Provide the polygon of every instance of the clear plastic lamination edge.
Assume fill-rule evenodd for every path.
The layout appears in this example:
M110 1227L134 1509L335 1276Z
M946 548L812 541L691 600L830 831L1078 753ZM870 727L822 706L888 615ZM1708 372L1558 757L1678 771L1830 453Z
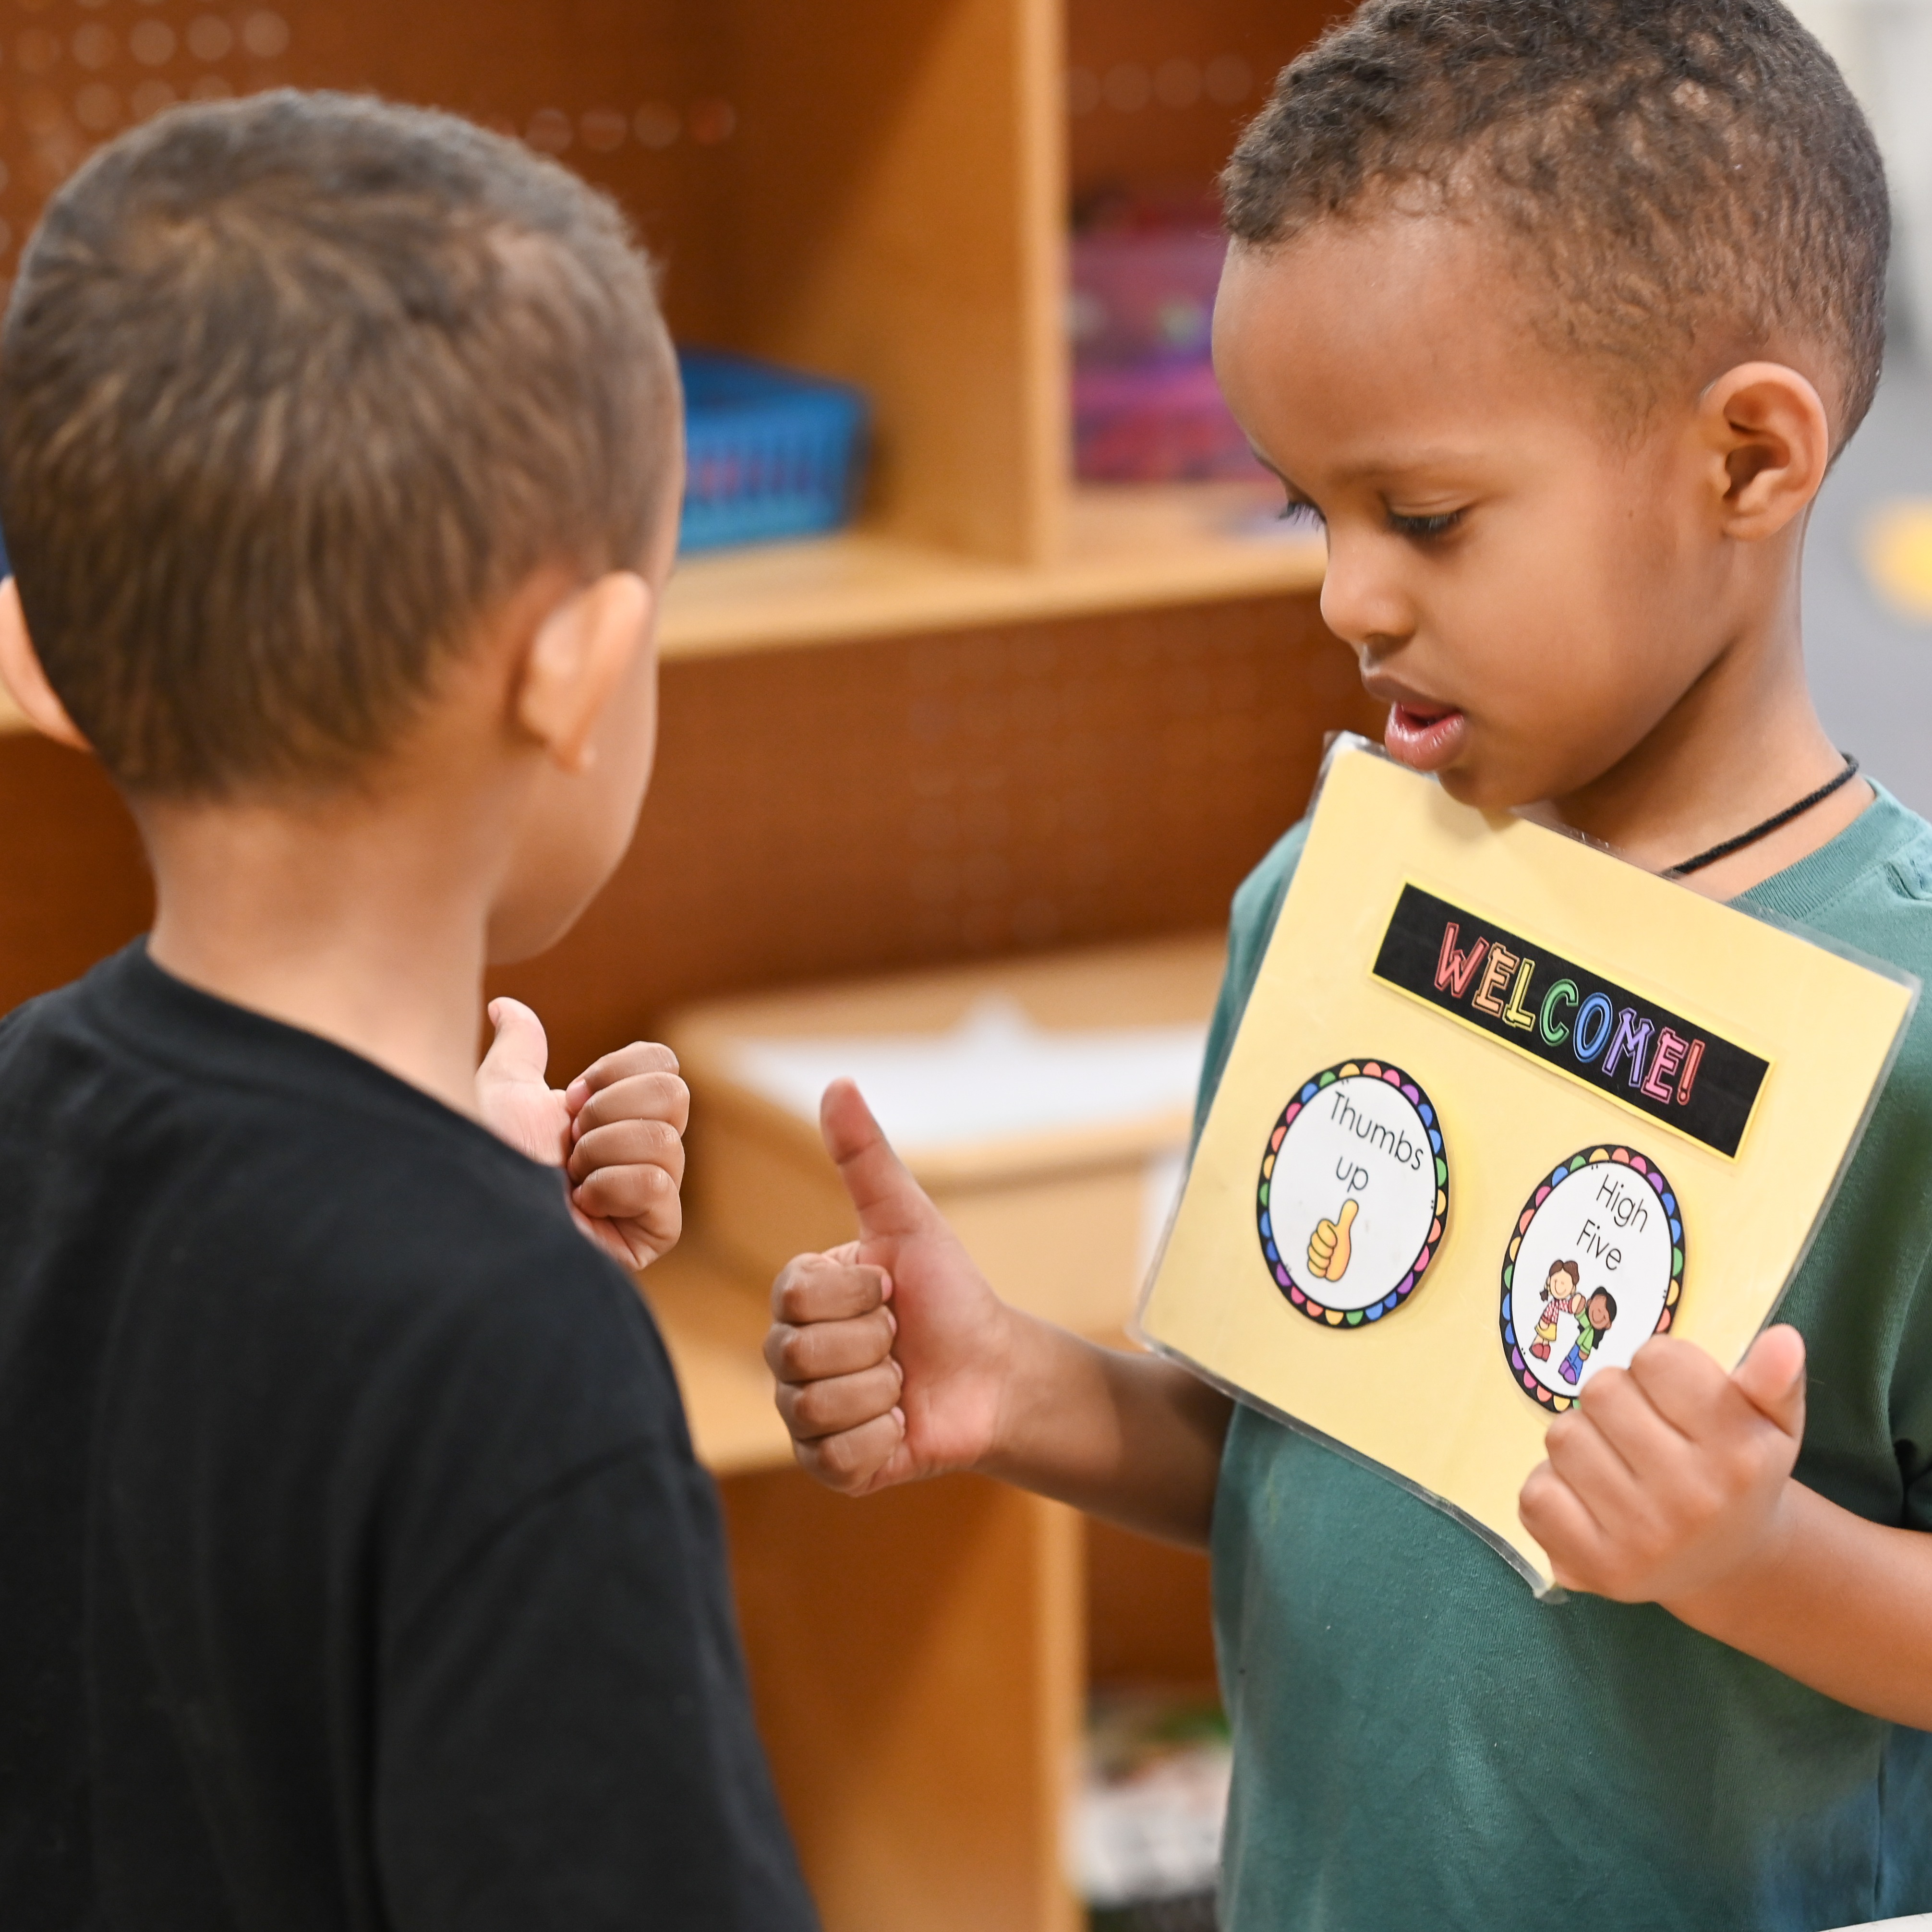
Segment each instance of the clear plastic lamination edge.
M1553 1605L1566 1600L1568 1592L1546 1579L1513 1546L1442 1496L1234 1384L1147 1331L1144 1319L1189 1183L1199 1135L1191 1142L1181 1180L1146 1272L1127 1333L1142 1348L1177 1364L1239 1402L1411 1492L1480 1538L1526 1579L1540 1601ZM1831 1183L1757 1334L1774 1323L1836 1201L1892 1074L1922 996L1922 982L1908 970L1766 908L1728 902L1732 909L1820 948L1906 988L1909 998ZM1325 739L1324 758L1303 818L1312 816L1337 758L1360 751L1394 763L1382 747L1353 732L1334 732ZM1616 854L1583 834L1546 827L1615 857ZM1694 890L1681 881L1666 880L1684 890Z
M1184 1368L1237 1402L1333 1451L1377 1476L1403 1489L1478 1537L1526 1580L1539 1601L1555 1605L1567 1600L1568 1592L1540 1573L1514 1546L1447 1498L1246 1390L1240 1389L1179 1350L1148 1334L1137 1315L1128 1331L1131 1337L1148 1351Z

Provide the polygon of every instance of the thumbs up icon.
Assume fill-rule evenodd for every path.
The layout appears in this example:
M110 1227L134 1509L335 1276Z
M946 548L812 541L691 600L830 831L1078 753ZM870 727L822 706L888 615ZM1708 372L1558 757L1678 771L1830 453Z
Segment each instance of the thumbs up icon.
M1332 1282L1340 1280L1351 1260L1351 1228L1359 1211L1358 1203L1352 1198L1344 1202L1336 1221L1322 1220L1311 1236L1308 1249L1309 1264L1317 1278Z

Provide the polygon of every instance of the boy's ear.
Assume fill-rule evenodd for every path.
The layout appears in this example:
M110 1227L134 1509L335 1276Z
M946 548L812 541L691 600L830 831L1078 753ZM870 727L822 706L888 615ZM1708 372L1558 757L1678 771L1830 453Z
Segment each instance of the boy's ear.
M554 763L572 773L587 770L595 758L592 736L598 718L648 642L653 592L643 577L633 571L608 572L557 605L536 627L524 656L513 698L518 723L545 746Z
M15 580L10 576L0 584L0 681L20 711L40 733L56 741L84 752L92 749L46 677L29 635Z
M1828 471L1832 453L1831 429L1826 408L1816 387L1801 373L1784 364L1765 362L1743 364L1729 370L1706 390L1698 419L1705 443L1719 470L1712 478L1720 494L1719 514L1725 534L1744 541L1762 540L1783 530L1812 502Z

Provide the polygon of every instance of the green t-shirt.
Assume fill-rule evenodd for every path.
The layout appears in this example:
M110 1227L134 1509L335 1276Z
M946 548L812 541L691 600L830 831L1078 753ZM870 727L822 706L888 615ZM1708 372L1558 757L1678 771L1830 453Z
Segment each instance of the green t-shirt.
M1216 1626L1236 1760L1222 1885L1224 1932L1808 1932L1932 1908L1932 1737L1857 1713L1681 1624L1661 1609L1582 1597L1546 1606L1486 1544L1393 1480L1242 1406L1228 1432L1213 1526ZM1782 1310L1809 1344L1809 1414L1798 1478L1845 1508L1888 1525L1932 1526L1932 1004L1922 1006L1852 1168ZM1883 792L1850 828L1737 902L1796 921L1932 980L1932 828ZM1303 842L1300 826L1282 839L1235 897L1227 976L1209 1043L1202 1106L1217 1082Z

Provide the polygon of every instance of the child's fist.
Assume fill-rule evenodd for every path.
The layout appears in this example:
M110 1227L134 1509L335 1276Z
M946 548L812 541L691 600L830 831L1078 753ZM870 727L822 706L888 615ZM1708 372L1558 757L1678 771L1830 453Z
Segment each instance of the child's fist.
M772 1322L764 1349L775 1380L776 1403L792 1438L798 1462L829 1486L856 1495L901 1479L895 1464L904 1460L905 1417L899 1402L905 1377L892 1352L898 1324L888 1304L893 1285L884 1269L859 1263L856 1242L826 1253L802 1255L788 1264L773 1283Z
M641 1270L674 1246L681 1231L682 1136L688 1124L689 1096L673 1054L662 1046L638 1042L598 1060L566 1090L549 1089L545 1078L548 1045L536 1014L517 1000L499 998L488 1008L496 1036L476 1075L479 1110L487 1126L532 1160L567 1169L573 1216L592 1241L628 1269Z
M860 1240L825 1254L799 1256L776 1278L765 1356L777 1382L776 1400L802 1466L830 1486L853 1495L978 1462L989 1452L997 1431L1008 1336L1006 1310L938 1210L893 1152L855 1086L843 1080L828 1087L821 1104L821 1132L859 1214Z
M1730 1376L1702 1349L1667 1336L1647 1341L1627 1371L1607 1367L1593 1377L1576 1407L1550 1424L1546 1460L1527 1479L1519 1503L1521 1520L1549 1555L1556 1581L1565 1587L1630 1602L1682 1600L1718 1582L1750 1558L1773 1533L1802 1437L1804 1402L1804 1344L1795 1328L1767 1329Z
M594 1237L623 1264L634 1270L644 1269L674 1246L682 1232L681 1186L686 1166L682 1136L688 1124L690 1096L674 1054L661 1043L636 1042L600 1058L573 1081L563 1096L572 1118L566 1168L573 1186L570 1200Z

